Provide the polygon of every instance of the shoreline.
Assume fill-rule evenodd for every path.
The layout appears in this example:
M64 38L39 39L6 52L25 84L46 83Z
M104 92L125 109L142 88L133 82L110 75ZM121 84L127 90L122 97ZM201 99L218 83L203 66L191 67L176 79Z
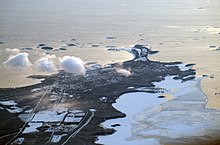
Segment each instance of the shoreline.
M169 63L149 61L138 61L132 60L130 61L126 61L122 63L118 63L92 70L85 77L81 76L76 77L70 74L61 71L57 74L52 76L47 76L41 84L21 88L1 89L1 101L13 99L18 105L17 107L24 111L18 113L12 114L16 120L20 120L17 115L25 113L27 115L25 112L32 108L36 105L37 101L41 101L35 113L36 114L45 114L44 110L49 110L49 114L53 113L57 108L76 109L81 110L85 112L91 109L95 111L94 117L75 137L70 139L69 142L80 140L89 144L94 143L99 135L106 135L114 133L115 129L105 129L98 125L108 119L124 117L127 115L113 108L112 104L122 93L131 92L140 92L139 88L147 87L152 89L145 89L146 92L155 93L162 90L159 88L155 88L152 82L158 82L164 79L165 76L170 75L178 75L175 79L186 81L193 75L195 75L195 70L190 69L183 71L177 66L181 62L173 62ZM41 130L35 129L33 133L24 134L20 134L20 137L25 138L24 144L30 142L33 144L40 143L38 139L35 135L44 136L44 140L41 141L41 143L45 141L47 142L50 137L49 132L48 133ZM118 71L120 69L130 70L131 75L128 76ZM5 106L8 110L12 107L3 105L3 110L0 109L1 113L6 113ZM50 90L46 93L44 98L40 99L42 95L49 86ZM50 130L50 123L45 120L41 122L45 122ZM9 124L13 123L11 119L7 119L7 123ZM132 48L135 50L139 50L141 46ZM14 124L15 131L20 127ZM86 136L89 140L82 139L82 136ZM142 46L141 48L145 51L146 47ZM37 78L41 78L44 76L34 76ZM65 125L61 128L65 129L67 126ZM65 136L61 141L61 142L65 141ZM0 142L6 141L5 138ZM1 136L7 134L7 131L5 134L1 134ZM31 122L31 126L35 122ZM78 124L78 128L82 125Z
M129 0L125 3L122 1L104 2L96 1L86 2L82 1L78 2L65 1L61 3L59 0L48 1L46 5L32 0L26 4L24 1L16 1L14 6L11 6L12 0L2 1L0 19L1 26L0 29L2 33L0 37L0 51L6 48L34 48L39 44L43 43L50 47L57 49L64 47L71 50L67 52L76 55L81 58L86 55L86 59L91 53L93 56L101 52L97 51L110 46L123 47L138 43L139 44L147 44L153 48L160 51L160 54L153 56L154 60L165 61L170 62L178 60L187 63L196 63L197 72L199 76L206 75L213 76L214 78L202 82L204 92L208 95L209 99L208 107L219 109L220 99L219 85L220 81L219 71L220 66L218 62L220 55L218 49L220 45L219 41L220 25L220 19L219 21L220 14L218 6L219 2L215 0L211 0L205 1L201 0L185 1L177 1L171 0L167 3L163 2L147 1L142 1L138 3ZM81 54L81 51L98 48L96 52L91 52ZM66 47L67 44L75 44L79 46ZM6 60L6 55L2 54L0 59ZM57 9L48 10L48 5ZM160 9L163 13L160 14L156 11ZM62 54L65 51L57 51ZM2 84L8 84L7 80ZM24 8L26 11L19 11ZM45 17L45 13L49 18ZM109 60L113 60L110 56ZM94 57L90 60L94 61ZM109 6L113 7L110 10Z
M200 81L205 78L196 78L195 83L195 87L191 86L192 83L188 82L182 82L187 84L182 88L176 89L178 84L174 83L173 85L172 81L174 82L178 80L174 80L166 82L166 80L156 83L158 87L163 88L168 88L168 92L164 92L165 94L169 94L173 95L174 99L167 100L164 102L159 103L161 98L156 97L161 95L161 93L154 94L146 93L146 97L142 98L142 102L146 102L141 110L139 106L135 108L139 108L134 115L132 110L128 110L126 106L132 106L133 102L137 102L138 95L132 95L133 100L129 102L126 100L130 98L129 97L125 99L121 98L122 96L129 95L129 93L124 94L119 97L117 102L113 106L119 110L123 110L121 111L126 113L126 117L122 119L117 119L109 120L101 124L105 127L114 128L113 124L118 124L116 127L117 132L110 136L101 136L97 142L98 143L109 145L110 141L114 141L114 144L118 144L120 141L120 144L127 144L125 145L132 144L145 143L158 145L167 143L172 144L182 144L183 139L179 138L171 137L173 135L170 133L166 133L171 139L166 139L162 136L159 135L162 130L158 132L158 136L154 135L150 135L151 134L157 133L148 125L149 129L145 128L150 134L145 136L138 135L138 131L134 130L142 130L137 127L142 125L137 125L138 122L142 123L147 120L151 120L153 118L143 114L146 110L147 113L152 107L153 111L149 113L153 114L151 115L159 113L156 110L160 110L159 112L163 110L169 111L172 108L177 111L181 108L181 104L175 103L174 107L165 104L174 104L170 102L175 102L175 100L181 99L181 96L177 96L186 90L189 86L198 88L198 94L200 91L202 95L197 99L196 98L192 98L188 100L189 105L193 105L193 101L197 101L198 103L203 100L205 102L200 109L195 103L194 107L191 106L190 110L198 110L203 109L208 110L210 109L205 108L207 101L207 97L202 91ZM187 141L184 141L185 144L190 144L195 143L199 144L199 137L193 141L190 130L186 131L186 136L182 138L191 138ZM159 105L153 105L153 101L149 107L146 103L149 101L151 102L150 96L154 96L154 99L158 100ZM147 116L142 121L139 119L137 120L138 116ZM189 96L196 93L192 90L187 93ZM176 129L175 134L181 134L181 127L180 130ZM167 110L162 106L167 106L172 107ZM185 105L181 109L190 109ZM158 131L160 127L160 124L156 124ZM172 120L172 115L169 115L169 120ZM166 119L165 115L162 119ZM120 135L125 133L126 131L126 135ZM169 83L169 86L165 85ZM183 116L179 118L185 118ZM165 123L170 121L164 121ZM207 131L206 134L210 134ZM117 140L119 136L120 140ZM175 118L173 120L175 123ZM160 118L156 120L161 120ZM153 121L156 123L158 121ZM167 128L172 128L171 126ZM169 112L172 114L172 111ZM131 133L130 130L133 130ZM171 90L175 90L174 92ZM156 112L152 112L155 110ZM183 122L180 124L184 124ZM204 99L205 96L205 101Z
M193 98L189 98L190 96L194 96L197 94L193 91L186 93L188 94L178 96L174 99L167 102L158 108L157 107L151 108L146 109L135 116L134 117L135 119L133 128L135 133L133 135L140 139L143 138L155 138L159 144L172 144L179 145L184 144L188 145L192 144L217 145L220 141L219 136L218 129L220 125L218 122L219 118L218 119L219 110L206 108L207 99L208 99L206 95L202 92L200 81L203 79L199 77L195 85L199 91L197 95L199 95L200 99ZM150 125L148 130L144 125L142 126L146 129L141 129L141 122ZM183 105L181 105L181 100L183 101ZM152 122L154 126L150 127ZM176 102L180 101L180 104ZM185 103L185 101L189 103ZM204 138L202 137L207 136Z

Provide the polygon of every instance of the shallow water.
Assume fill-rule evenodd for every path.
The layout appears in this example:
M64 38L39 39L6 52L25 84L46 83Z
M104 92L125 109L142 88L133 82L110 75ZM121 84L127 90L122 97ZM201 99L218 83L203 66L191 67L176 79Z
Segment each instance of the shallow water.
M199 141L203 140L203 136L206 136L206 141L214 139L212 134L216 134L216 137L218 137L218 129L220 125L218 122L219 118L220 111L211 109L206 109L205 106L207 102L207 98L202 92L200 86L201 77L195 80L182 83L180 80L174 80L173 77L167 77L164 81L153 83L158 87L164 89L164 93L168 94L173 96L174 98L170 100L163 98L159 98L157 97L163 94L153 94L141 92L133 93L128 93L121 95L115 104L112 105L119 110L126 114L125 118L116 119L108 120L101 125L108 128L113 128L112 125L119 124L121 125L114 128L117 130L113 135L107 136L99 137L98 143L107 144L123 144L121 145L138 144L140 145L149 144L155 145L168 143L173 144L179 144L184 143L189 144L193 144L192 140L193 141Z
M159 144L157 140L153 139L135 140L135 138L132 138L132 129L131 131L132 119L135 114L141 111L145 108L156 106L165 102L166 102L166 98L158 98L158 94L153 94L142 92L137 92L135 93L128 93L121 95L115 104L113 104L113 107L121 111L126 114L125 118L114 119L105 121L102 125L108 128L112 128L111 124L112 125L116 124L120 124L120 126L114 128L117 130L114 134L107 136L99 137L98 143L99 143L107 145L117 144L126 145L131 145L135 144L139 145L150 144Z

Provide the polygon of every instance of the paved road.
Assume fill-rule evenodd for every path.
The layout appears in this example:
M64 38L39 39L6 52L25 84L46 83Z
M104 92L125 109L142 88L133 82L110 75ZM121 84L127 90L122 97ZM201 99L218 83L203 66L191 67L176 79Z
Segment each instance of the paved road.
M70 140L70 139L75 137L84 127L88 125L88 124L94 116L95 113L92 111L87 111L85 116L81 121L79 124L77 129L61 144L64 145Z

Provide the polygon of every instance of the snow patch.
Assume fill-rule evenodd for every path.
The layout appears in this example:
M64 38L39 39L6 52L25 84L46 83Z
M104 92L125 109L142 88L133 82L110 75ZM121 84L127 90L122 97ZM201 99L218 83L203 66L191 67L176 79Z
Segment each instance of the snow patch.
M63 120L66 114L66 112L49 111L40 111L42 112L38 112L34 117L31 122L59 122Z
M17 145L23 144L24 140L24 138L20 137L18 138L14 141L13 140L12 144L19 144Z
M0 101L0 105L1 104L5 106L9 106L16 105L18 104L13 100L8 100L6 101Z
M7 108L5 109L11 113L19 113L23 112L23 109L16 106L12 106L9 108Z
M51 140L52 143L57 143L61 140L62 136L60 135L53 135L52 139Z
M186 71L190 69L190 67L186 67L185 64L179 64L177 65L181 71Z
M35 92L43 90L42 88L35 88L31 90L31 92Z
M116 69L117 72L127 77L131 75L131 72L127 70L123 69Z
M71 123L79 123L82 119L82 117L75 117L75 115L73 114L68 114L65 118L64 122Z
M26 127L24 131L22 132L24 133L28 133L37 132L40 130L37 130L37 128L42 126L42 123L28 123L29 127Z

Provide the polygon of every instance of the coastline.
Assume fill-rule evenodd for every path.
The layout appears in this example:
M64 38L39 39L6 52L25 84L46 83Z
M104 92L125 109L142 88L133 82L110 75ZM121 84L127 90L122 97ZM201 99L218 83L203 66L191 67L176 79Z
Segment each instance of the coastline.
M134 107L139 109L134 110L128 109L126 107L134 105L134 102L137 102L138 94L131 96L132 100L128 102L129 97L124 99L119 97L118 101L113 106L125 113L127 116L122 119L116 119L107 121L103 123L103 126L111 128L114 128L113 124L119 124L116 128L117 132L110 136L104 136L99 138L101 139L96 142L99 143L109 145L111 140L116 144L120 143L123 144L143 144L145 143L157 145L164 144L171 144L175 145L186 144L218 144L220 140L219 141L218 134L218 129L220 125L218 122L219 118L217 117L220 113L218 110L205 108L208 101L208 97L202 92L200 81L205 78L197 78L191 81L185 82L179 84L177 80L172 80L172 76L170 81L170 79L155 83L157 87L164 88L166 94L171 94L175 98L160 103L158 96L162 93L157 94L146 94L144 98L142 98L141 102L146 102L144 106L140 109L140 107ZM153 96L157 101L158 105L152 102L150 96ZM128 95L130 93L126 93L121 96ZM133 111L139 111L134 114ZM146 105L150 102L150 106ZM215 115L215 119L211 117ZM215 138L212 137L215 133ZM205 128L208 126L209 129Z
M49 0L45 2L30 0L2 0L0 7L0 64L0 116L0 144L10 143L21 144L61 144L65 141L79 145L84 144L92 145L97 144L100 136L110 137L117 134L116 130L122 126L117 122L108 128L99 125L105 122L111 122L111 119L118 120L127 120L126 113L117 108L115 102L120 101L119 97L123 94L144 92L155 95L159 92L163 92L156 99L162 100L167 99L167 105L161 105L168 110L158 107L143 111L136 115L133 128L139 127L128 140L141 143L147 141L151 144L188 144L219 145L218 119L220 107L220 65L219 61L220 55L220 23L219 0L182 0L154 1L150 0L142 1L128 0L124 1L110 0L76 1L62 0ZM40 74L31 68L19 73L4 68L3 63L11 56L19 52L29 54L30 63L34 64L38 58L55 55L58 59L69 54L80 58L88 64L85 65L88 70L85 77L72 75L59 70L51 75ZM202 97L206 96L206 100L195 103L197 96L193 101L184 97L181 103L173 94L161 88L156 88L152 82L163 82L170 75L177 75L174 80L181 80L186 83L199 77L203 78L198 87ZM145 46L160 53L149 56L150 62L132 62L133 57L129 52L134 44L149 45ZM200 129L202 138L196 136L188 137L191 132L197 134ZM181 70L180 65L184 67L189 66L190 70ZM52 50L41 49L40 45L44 45ZM126 45L130 49L118 52L118 48L123 50ZM176 115L177 121L169 119ZM116 49L117 52L106 51L110 49ZM195 116L201 120L192 120ZM160 127L154 129L154 123ZM150 117L142 119L141 115ZM153 125L151 129L146 123ZM144 57L139 60L149 60ZM184 90L191 90L190 87ZM191 109L186 113L187 108ZM193 97L193 93L188 95ZM154 138L149 140L149 136ZM149 114L152 110L153 115ZM207 130L203 131L204 126Z
M169 63L149 61L151 60L143 61L143 58L138 61L132 60L121 63L117 63L96 69L91 69L85 77L81 76L75 77L72 75L62 71L55 75L51 76L31 76L37 78L44 78L45 80L40 84L27 87L6 89L1 89L1 101L8 100L13 99L18 105L16 111L20 110L22 111L12 114L16 120L20 120L19 115L26 116L30 113L25 113L29 109L34 108L35 104L39 104L36 111L32 112L37 116L43 114L47 116L47 113L43 111L47 109L49 114L54 114L55 119L57 115L52 112L64 107L64 110L75 109L80 110L85 113L92 109L94 113L94 117L90 120L89 124L82 129L74 138L70 138L69 142L78 142L79 138L83 142L89 142L89 144L94 143L99 135L106 135L114 133L114 129L108 129L102 128L99 124L109 119L125 117L126 115L113 107L112 104L122 94L128 92L140 92L144 91L150 93L154 93L164 91L159 88L155 88L152 82L158 82L164 79L165 76L176 75L175 79L185 81L192 79L191 76L195 74L194 70L190 69L182 71L178 66L181 62L173 62ZM49 125L36 127L35 130L32 126L29 130L33 128L33 132L29 133L19 133L19 137L24 139L24 144L31 142L33 144L47 142L50 138L50 132L44 131L50 129L50 123L43 119L39 120L47 124ZM131 75L127 76L119 71L116 70L123 69L127 70L130 69ZM2 113L10 109L15 112L11 106L2 105L3 109L0 110ZM139 45L135 45L132 49L137 50L141 49L144 50L149 48ZM28 123L30 126L34 125L36 119L32 118ZM39 136L44 136L44 139L39 142L38 137L33 138L36 134ZM12 120L8 118L8 120L2 120L2 122L13 124ZM67 137L63 137L60 141L60 143L64 142ZM10 135L6 138L2 138L1 142L7 141L7 139ZM90 140L85 140L80 136L86 136ZM10 129L6 132L0 136L4 136L8 134ZM21 127L14 125L15 130L17 130ZM64 126L61 128L65 129L67 127L63 121ZM67 136L71 135L71 131L67 132ZM81 121L76 129L81 127ZM81 116L86 119L90 116ZM24 126L22 130L28 127ZM69 112L63 111L64 114ZM57 128L62 127L58 125ZM61 135L64 133L60 131Z

